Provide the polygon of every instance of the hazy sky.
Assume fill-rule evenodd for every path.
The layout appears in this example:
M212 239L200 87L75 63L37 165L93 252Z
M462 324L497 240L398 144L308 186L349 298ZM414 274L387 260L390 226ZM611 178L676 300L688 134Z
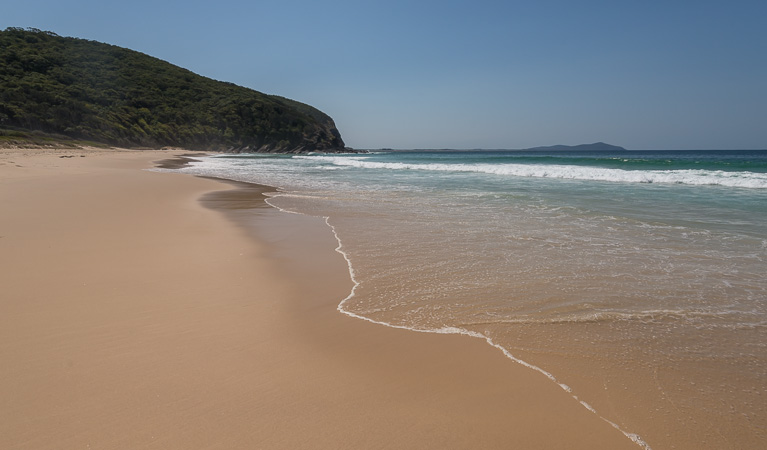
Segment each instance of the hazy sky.
M5 0L0 11L0 27L32 27L131 48L192 70L198 74L309 103L332 116L348 145L357 148L519 148L556 144L575 144L603 141L631 149L710 149L767 148L767 0L692 1L656 0L563 1L411 0L366 1L362 0L221 0L215 1Z

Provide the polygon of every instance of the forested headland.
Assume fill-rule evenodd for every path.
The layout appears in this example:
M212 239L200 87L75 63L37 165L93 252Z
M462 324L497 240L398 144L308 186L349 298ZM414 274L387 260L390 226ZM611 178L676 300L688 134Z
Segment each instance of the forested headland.
M158 148L168 146L200 150L294 153L316 151L335 152L344 151L344 143L332 119L321 111L303 103L204 77L156 58L131 50L103 43L58 35L52 32L33 29L8 28L0 32L0 139L29 138L36 136L56 136L117 146Z

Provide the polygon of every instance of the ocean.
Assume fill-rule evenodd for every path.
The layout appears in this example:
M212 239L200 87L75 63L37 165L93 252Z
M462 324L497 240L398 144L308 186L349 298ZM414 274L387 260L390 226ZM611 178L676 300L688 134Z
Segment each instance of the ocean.
M626 151L608 152L436 151L388 151L343 155L226 155L200 158L178 171L276 187L267 202L284 211L324 217L336 236L356 286L347 298L339 299L339 312L380 324L425 332L458 333L487 340L509 358L547 376L568 394L644 448L767 448L767 151Z

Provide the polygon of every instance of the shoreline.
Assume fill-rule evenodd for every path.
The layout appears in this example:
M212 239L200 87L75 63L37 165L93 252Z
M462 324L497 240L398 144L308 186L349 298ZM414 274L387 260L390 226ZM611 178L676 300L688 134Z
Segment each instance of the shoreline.
M283 213L257 200L258 188L245 193L214 180L146 171L152 161L183 152L103 152L94 158L59 158L63 155L1 157L0 206L10 213L0 220L0 272L9 295L0 304L0 356L9 363L0 370L1 394L9 406L0 413L0 446L15 448L50 448L96 446L103 448L363 448L391 446L401 448L638 448L634 443L573 400L549 380L503 357L483 342L457 336L416 333L368 324L337 313L338 302L352 289L346 261L334 251L338 244L321 219ZM81 229L89 221L95 230ZM98 227L113 227L107 234ZM89 274L83 285L80 273Z
M551 373L538 366L532 364L513 355L510 350L494 341L486 335L461 328L449 327L444 327L440 329L422 329L403 326L375 320L358 314L344 308L344 304L355 295L355 290L360 284L356 279L352 263L347 254L343 249L343 244L334 226L330 224L329 217L325 217L325 222L332 231L339 245L335 251L341 254L347 262L351 279L354 285L349 295L338 304L336 309L341 313L352 318L368 322L377 325L419 333L443 335L456 335L483 340L490 346L500 351L505 357L513 362L542 375L558 386L587 410L623 434L629 440L646 450L651 450L650 446L637 434L625 431L616 423L603 416L589 404L575 395L570 387L559 380Z
M561 383L552 374L513 355L505 348L494 342L486 336L461 329L445 329L435 330L411 328L378 321L355 313L344 308L344 303L354 296L355 289L359 286L359 282L355 279L354 269L351 261L343 249L343 244L334 227L330 222L330 217L321 217L322 221L331 231L338 245L334 250L345 259L352 285L350 293L337 304L336 310L340 313L354 319L389 328L411 332L441 335L453 335L480 339L493 348L500 351L505 357L513 362L542 375L554 383L587 410L618 431L635 444L649 450L650 446L637 435L623 430L617 424L602 416L589 405L574 395L568 386ZM283 209L269 202L269 197L263 193L279 191L276 187L215 177L202 177L211 179L235 186L238 190L221 192L225 196L236 196L238 200L235 209L254 209L260 207L255 205L243 207L243 201L239 199L241 193L246 197L248 192L254 192L266 205L283 213L309 217L304 214ZM181 167L191 160L184 157L182 163L172 168ZM218 207L210 204L211 209L230 209L231 206ZM247 226L241 222L240 225Z

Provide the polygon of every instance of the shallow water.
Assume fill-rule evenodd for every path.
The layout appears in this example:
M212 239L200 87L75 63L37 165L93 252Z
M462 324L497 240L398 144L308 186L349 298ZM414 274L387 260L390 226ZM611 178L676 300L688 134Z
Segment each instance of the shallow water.
M557 381L573 396L628 435L638 434L649 448L759 448L767 445L767 277L767 152L624 152L608 153L442 152L401 152L337 156L231 156L204 158L181 171L279 187L268 202L281 209L328 218L350 263L358 286L340 309L374 321L412 329L464 333L484 337Z

